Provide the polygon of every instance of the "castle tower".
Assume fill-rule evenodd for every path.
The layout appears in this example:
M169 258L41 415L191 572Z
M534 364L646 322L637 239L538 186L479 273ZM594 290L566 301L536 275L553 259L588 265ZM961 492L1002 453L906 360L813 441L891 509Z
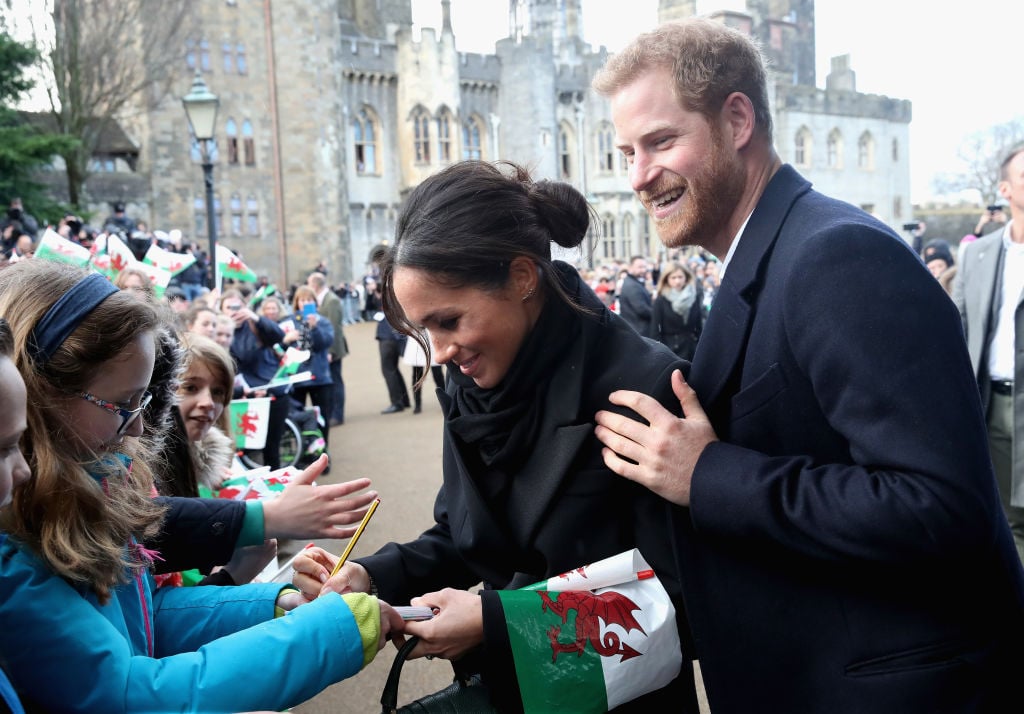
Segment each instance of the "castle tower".
M696 15L696 0L659 0L658 15L658 24L666 22L681 20Z

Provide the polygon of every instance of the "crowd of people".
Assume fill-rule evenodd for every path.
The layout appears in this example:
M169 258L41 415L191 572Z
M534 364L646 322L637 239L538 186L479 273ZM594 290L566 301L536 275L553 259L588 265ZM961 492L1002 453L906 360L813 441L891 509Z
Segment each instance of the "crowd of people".
M593 85L607 99L633 187L668 253L653 268L643 255L587 271L552 258L552 243L571 250L585 241L592 217L585 196L567 183L537 180L514 162L461 161L425 179L405 199L393 243L376 249L363 287L363 318L375 319L384 373L414 342L420 386L430 365L448 365L442 391L443 474L430 525L416 538L340 564L338 556L314 546L296 557L291 584L247 583L276 536L349 532L375 495L366 479L312 487L328 460L318 459L281 497L258 510L196 497L222 473L216 449L200 447L222 420L230 392L264 389L289 345L309 349L308 368L331 382L343 356L342 326L355 315L318 270L284 296L230 288L170 301L166 309L127 273L119 285L71 266L21 258L0 269L0 540L0 696L46 710L127 711L281 709L359 671L387 641L417 637L411 656L439 657L483 683L498 711L530 711L526 701L556 701L560 689L599 712L611 706L613 684L591 696L589 673L561 663L610 648L668 676L617 682L616 711L700 711L691 660L697 659L712 712L998 712L1012 710L1024 657L1024 551L1019 551L1024 494L1015 402L1018 310L1024 283L1024 146L1006 156L999 181L1012 220L991 233L992 211L956 256L933 243L914 250L888 227L851 205L818 193L773 149L766 63L751 38L720 23L696 18L659 26L608 59ZM671 651L618 648L639 608L617 603L625 634L593 631L561 643L550 579L635 547L662 585L678 644ZM226 575L196 587L179 586L173 574L218 565ZM410 602L433 615L406 622L388 603ZM389 386L390 414L410 406L404 384ZM304 396L331 412L334 390L308 390ZM279 664L285 675L253 678L253 670ZM952 298L938 281L954 266Z

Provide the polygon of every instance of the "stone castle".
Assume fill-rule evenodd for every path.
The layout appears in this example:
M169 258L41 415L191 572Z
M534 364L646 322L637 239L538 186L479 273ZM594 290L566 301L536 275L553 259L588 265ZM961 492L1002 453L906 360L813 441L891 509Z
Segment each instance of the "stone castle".
M509 36L497 42L494 55L457 52L449 0L441 0L443 27L413 35L410 0L307 0L292 2L222 0L194 4L204 33L184 47L178 95L166 97L158 108L122 122L139 149L135 171L146 179L138 196L129 198L129 213L157 229L181 228L190 239L206 245L206 209L199 155L180 102L197 70L220 99L215 166L215 207L219 241L239 252L252 268L278 282L295 282L323 260L333 283L360 277L372 246L391 240L403 196L426 176L455 161L509 159L529 167L537 178L566 180L587 195L600 219L583 250L567 257L584 266L640 253L657 259L662 249L628 183L624 161L616 150L607 101L589 90L591 76L608 59L606 48L594 49L582 39L582 0L509 0ZM908 145L910 101L858 93L847 57L834 58L824 90L815 86L814 0L747 0L746 12L722 11L710 15L759 39L773 66L775 142L782 159L796 166L818 189L858 205L896 228L911 216ZM660 0L659 22L696 14L695 0Z

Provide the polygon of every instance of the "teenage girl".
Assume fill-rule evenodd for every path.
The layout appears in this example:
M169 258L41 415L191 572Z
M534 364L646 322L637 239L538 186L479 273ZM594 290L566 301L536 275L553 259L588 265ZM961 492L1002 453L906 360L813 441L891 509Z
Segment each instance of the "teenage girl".
M327 686L358 672L403 624L392 608L373 597L322 597L309 604L290 587L272 583L215 588L154 588L150 567L155 554L138 544L158 529L163 511L150 496L152 486L140 417L148 402L158 319L153 307L119 291L101 276L49 261L25 261L0 271L0 314L10 321L14 342L14 361L31 397L27 407L27 428L20 441L34 477L15 487L11 504L0 513L0 524L7 535L0 547L0 648L11 680L30 708L67 711L231 711L285 709L308 699Z

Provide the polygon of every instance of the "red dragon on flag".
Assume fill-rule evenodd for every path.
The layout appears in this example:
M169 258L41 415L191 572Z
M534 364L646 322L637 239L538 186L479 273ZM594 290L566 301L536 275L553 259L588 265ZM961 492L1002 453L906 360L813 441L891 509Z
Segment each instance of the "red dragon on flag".
M559 653L574 653L581 657L588 642L598 654L604 657L621 655L621 662L642 654L622 641L617 633L610 631L601 636L601 622L621 625L628 633L635 629L646 635L645 631L632 613L641 609L632 600L614 591L597 594L587 591L569 591L557 593L557 599L552 599L546 591L539 591L542 611L550 610L561 617L563 625L567 623L569 612L576 610L574 640L570 643L563 643L558 640L562 627L555 625L548 628L548 636L552 649L552 662L556 662Z

